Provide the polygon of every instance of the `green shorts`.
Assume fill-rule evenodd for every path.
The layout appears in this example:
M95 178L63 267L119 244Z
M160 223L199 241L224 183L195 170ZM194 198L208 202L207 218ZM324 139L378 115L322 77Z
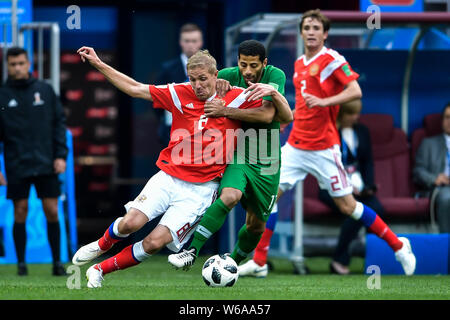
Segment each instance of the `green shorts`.
M261 166L252 164L244 164L231 163L227 167L221 180L219 191L219 196L221 193L223 188L234 188L242 191L243 195L240 201L245 210L251 209L259 219L265 222L267 221L270 215L272 208L276 202L277 195L280 177L280 173L279 169L275 174L269 175L261 174Z

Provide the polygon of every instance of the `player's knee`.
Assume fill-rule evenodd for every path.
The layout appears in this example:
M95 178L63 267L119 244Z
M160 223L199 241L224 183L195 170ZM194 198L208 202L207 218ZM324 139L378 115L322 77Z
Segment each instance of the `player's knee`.
M149 236L147 236L143 241L143 245L144 251L148 254L154 254L161 250L165 245L165 243L163 239L159 237Z
M57 222L58 220L58 211L56 210L57 211L52 211L46 214L47 221L50 222Z
M26 220L28 212L28 206L27 204L23 204L19 203L14 205L14 220L19 223L24 223Z
M132 233L136 231L140 228L137 221L133 217L129 217L125 216L120 222L118 226L118 232L121 234L128 234Z
M338 203L338 207L340 212L345 215L350 216L351 216L354 210L355 210L356 202L354 203L350 203L344 202L342 203Z
M240 200L242 196L242 192L240 190L232 188L226 188L222 190L222 192L220 198L225 205L230 208L232 208L237 205Z
M56 202L56 205L47 205L44 207L44 211L47 219L49 222L57 222L58 220L58 207Z

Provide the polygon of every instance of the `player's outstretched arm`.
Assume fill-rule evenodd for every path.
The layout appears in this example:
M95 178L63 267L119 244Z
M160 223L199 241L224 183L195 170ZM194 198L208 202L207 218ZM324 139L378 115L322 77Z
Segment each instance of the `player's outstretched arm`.
M276 109L276 113L273 120L278 121L282 123L289 123L293 121L293 115L287 100L283 95L270 84L257 83L253 83L249 82L250 86L245 90L246 93L250 92L247 97L248 101L258 100L266 96L270 96L274 105Z
M102 61L97 55L94 49L90 47L84 46L77 50L77 53L80 55L83 62L87 61L105 76L107 80L120 90L129 95L136 98L140 98L152 101L152 98L149 89L148 85L138 82L124 74L113 68L107 64Z

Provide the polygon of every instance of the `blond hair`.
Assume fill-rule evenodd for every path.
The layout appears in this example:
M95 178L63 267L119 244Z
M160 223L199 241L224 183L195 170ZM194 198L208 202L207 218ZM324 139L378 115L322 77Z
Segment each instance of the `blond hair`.
M200 50L189 58L187 64L187 70L198 68L203 68L207 69L209 73L214 74L217 70L217 63L214 57L210 54L208 50Z
M340 121L342 117L344 114L348 114L352 115L358 113L360 113L362 109L362 103L361 99L356 99L351 101L341 104L339 112L337 118L337 122L338 126L340 125Z

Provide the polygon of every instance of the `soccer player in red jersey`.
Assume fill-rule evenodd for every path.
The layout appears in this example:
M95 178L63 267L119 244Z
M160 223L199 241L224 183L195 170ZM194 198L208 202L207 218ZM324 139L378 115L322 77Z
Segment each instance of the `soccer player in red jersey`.
M160 154L156 164L161 170L151 178L136 199L127 203L125 216L115 220L100 239L80 248L74 256L72 262L76 265L82 265L99 256L111 248L114 243L124 239L130 234L138 230L149 221L162 215L160 222L143 240L125 248L116 255L90 267L87 271L88 288L101 287L104 274L134 266L157 252L165 246L176 253L188 241L204 212L215 199L219 185L218 181L234 151L235 135L227 139L229 130L233 132L240 127L240 122L226 118L205 118L204 109L210 104L216 103L216 81L218 73L215 60L206 50L196 53L188 61L187 68L189 83L155 86L140 83L114 69L100 60L93 49L89 47L81 47L78 51L83 61L87 61L102 73L116 87L131 96L153 101L155 108L163 108L172 113L173 118L170 143ZM261 100L247 101L249 93L240 88L234 88L222 98L222 103L234 113L234 119L256 122L271 122L278 108L289 108L288 104L283 102L279 104Z
M378 215L370 208L355 199L352 194L353 188L341 162L340 140L336 124L337 115L341 104L361 98L362 94L357 80L359 75L353 71L344 57L335 51L324 46L330 26L329 20L318 9L305 12L298 27L304 44L305 53L295 61L293 80L296 91L296 102L293 127L287 142L282 148L280 182L277 199L286 191L292 188L309 173L316 177L321 188L327 190L342 213L362 222L372 232L386 241L395 253L396 259L402 264L405 274L410 275L414 273L416 262L409 240L403 237L398 238ZM264 277L267 273L267 254L272 233L267 228L255 250L254 258L239 268L240 275L244 275ZM271 219L276 221L278 208L275 206L267 224L274 223Z

